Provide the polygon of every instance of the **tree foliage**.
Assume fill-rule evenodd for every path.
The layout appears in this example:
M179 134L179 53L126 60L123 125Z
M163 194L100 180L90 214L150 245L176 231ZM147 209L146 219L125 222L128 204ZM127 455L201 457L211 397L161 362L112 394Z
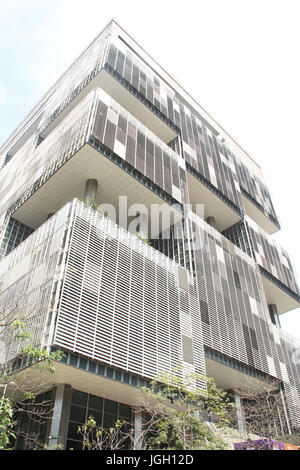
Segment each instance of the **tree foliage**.
M18 422L18 415L25 413L32 419L39 422L50 417L50 412L49 403L44 401L36 401L35 396L44 391L44 386L42 382L38 383L32 380L26 375L19 375L15 367L17 361L26 360L27 364L31 364L31 367L40 372L45 371L50 374L54 374L56 370L55 362L61 360L64 354L62 351L49 352L45 349L40 347L32 342L32 335L27 328L25 323L17 313L8 317L2 316L1 324L4 349L3 360L0 366L0 393L3 392L0 401L0 450L7 450L11 449L11 443L15 437L14 430Z
M228 425L227 410L229 403L225 392L217 387L214 379L198 374L192 373L188 374L176 375L165 374L158 376L156 380L152 382L152 388L146 391L146 399L143 407L144 414L151 420L143 424L146 446L150 449L172 449L181 450L204 449L225 449L225 444L214 432L212 428L204 421L203 414L204 409L208 416L213 420L217 427L224 427Z
M242 403L242 415L244 428L243 435L245 440L255 443L256 439L259 441L265 439L280 441L282 436L289 435L288 417L285 405L285 395L282 389L280 381L273 380L270 384L265 384L263 388L258 391L251 389L237 389L233 392L238 395ZM258 442L258 446L261 444Z
M78 428L78 433L82 435L83 449L94 450L108 449L113 450L125 448L138 449L164 449L187 450L203 449L210 450L225 449L226 445L203 418L203 409L213 419L216 426L222 428L228 425L227 413L229 402L225 392L217 387L214 380L198 374L178 375L163 374L152 381L151 388L144 388L142 392L143 396L142 404L134 409L134 415L141 417L140 430L136 434L133 421L119 420L109 429L102 429L91 416L85 425Z

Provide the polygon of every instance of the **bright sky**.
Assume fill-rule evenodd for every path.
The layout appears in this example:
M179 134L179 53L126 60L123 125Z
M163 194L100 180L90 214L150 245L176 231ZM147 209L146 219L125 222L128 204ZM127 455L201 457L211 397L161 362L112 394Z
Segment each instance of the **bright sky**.
M113 17L155 59L247 150L262 167L282 228L274 237L290 253L299 283L300 269L300 252L299 247L300 225L299 219L300 187L299 175L300 165L299 146L296 139L299 134L300 84L300 62L299 58L300 36L300 0L190 0L152 0L148 2L139 0L79 0L53 0L49 2L30 0L0 0L0 144L4 141L52 84ZM280 317L284 329L300 339L300 308Z

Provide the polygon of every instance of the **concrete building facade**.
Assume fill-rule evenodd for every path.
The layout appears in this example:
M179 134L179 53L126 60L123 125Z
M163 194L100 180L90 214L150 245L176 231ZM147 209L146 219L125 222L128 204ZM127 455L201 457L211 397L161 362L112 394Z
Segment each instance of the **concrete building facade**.
M300 343L280 329L280 315L299 306L299 291L288 254L272 240L272 234L281 228L259 166L211 116L116 23L112 21L53 86L0 149L0 305L3 312L17 308L22 311L36 344L51 350L62 349L66 355L49 381L47 393L53 401L53 419L37 431L51 449L60 443L66 448L81 448L76 428L92 413L103 426L110 426L117 417L132 417L132 407L139 405L141 388L159 373L188 370L214 377L218 385L227 390L244 386L260 389L271 378L280 380L286 396L284 431L300 427ZM17 360L14 366L18 373L34 374L28 363ZM15 445L24 449L30 445L20 438Z

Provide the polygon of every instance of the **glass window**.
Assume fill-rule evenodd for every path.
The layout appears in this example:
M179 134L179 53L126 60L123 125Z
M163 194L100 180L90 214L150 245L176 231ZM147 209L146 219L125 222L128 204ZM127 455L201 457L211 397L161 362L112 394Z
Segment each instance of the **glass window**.
M99 410L102 411L103 405L103 399L100 397L92 395L89 395L89 408L91 408L95 410Z
M82 406L86 406L87 404L87 397L88 395L86 393L74 390L73 389L72 396L72 403L77 404Z
M106 399L104 405L104 411L106 412L113 413L117 414L118 407L118 403L113 401L109 400Z
M116 415L104 414L103 421L103 427L106 429L108 429L114 426L115 422L117 421L117 417Z
M85 423L86 419L86 408L78 406L73 404L72 406L71 404L70 415L70 420L74 421L78 423Z
M72 450L70 449L78 450L82 450L82 443L79 441L69 440L68 438L67 443L67 450Z

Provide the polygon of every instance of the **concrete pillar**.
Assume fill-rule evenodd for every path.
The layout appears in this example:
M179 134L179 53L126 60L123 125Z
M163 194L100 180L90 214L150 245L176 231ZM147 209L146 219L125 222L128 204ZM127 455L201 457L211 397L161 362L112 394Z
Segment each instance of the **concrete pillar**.
M279 328L281 328L281 326L278 313L277 307L275 304L271 304L268 306L271 319L272 323L276 325Z
M143 213L138 213L137 218L138 216L139 224L139 235L144 239L148 239L148 219L147 214Z
M235 399L236 411L237 415L238 429L241 431L245 431L246 429L245 423L243 410L242 405L242 401L239 395L235 394Z
M140 411L134 413L134 450L141 450L142 448L142 441L141 437L142 429L142 412Z
M89 179L88 181L87 179L85 190L85 196L84 196L86 200L96 199L97 195L97 191L98 185L97 180L93 179Z
M65 384L58 384L55 391L54 406L49 438L49 444L48 446L49 450L53 450L57 449L57 446L61 446L65 450L66 446L68 427L70 410L72 393L72 386Z
M210 225L215 229L217 228L216 225L215 218L212 216L208 217L207 216L206 222Z

